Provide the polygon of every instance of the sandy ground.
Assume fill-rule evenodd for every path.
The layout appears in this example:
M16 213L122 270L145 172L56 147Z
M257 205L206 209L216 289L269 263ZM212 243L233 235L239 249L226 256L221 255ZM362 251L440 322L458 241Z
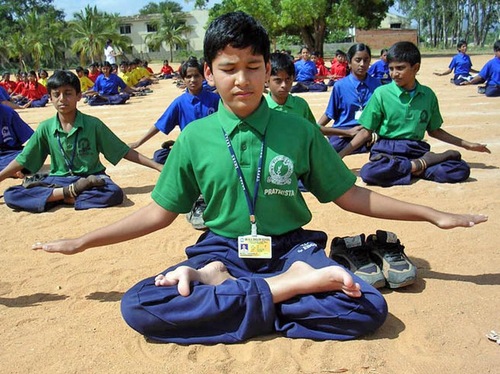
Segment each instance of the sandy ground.
M0 256L1 269L0 290L0 372L9 373L299 373L500 373L500 347L484 337L492 328L500 332L500 252L497 235L500 231L500 171L500 99L480 96L475 87L457 87L449 83L450 76L440 77L432 75L432 71L446 69L450 57L425 58L418 79L434 89L440 101L445 129L463 138L489 144L492 155L463 151L463 158L471 164L471 178L465 183L452 185L421 181L405 187L372 188L391 196L449 211L485 213L490 221L469 229L441 230L427 223L392 222L367 218L344 212L333 204L321 205L310 193L306 197L314 217L308 228L325 230L330 237L374 233L377 228L396 232L418 269L418 281L413 285L400 291L382 290L389 304L389 317L381 329L370 337L350 342L295 340L274 336L258 338L242 344L206 346L200 345L152 344L128 327L120 316L120 298L127 289L141 279L158 273L184 258L184 248L194 242L199 235L182 216L168 229L126 243L95 249L73 256L35 252L30 249L34 242L75 236L115 221L147 204L158 175L155 171L124 161L108 168L109 175L126 191L126 199L120 207L76 212L68 206L40 214L11 211L0 198L2 237ZM155 92L145 97L134 98L124 106L92 108L80 103L82 112L98 116L126 142L134 141L151 126L173 99L181 93L170 81L163 81L153 87ZM51 105L45 108L21 110L20 115L34 128L44 119L55 114ZM325 109L329 94L304 94L317 119ZM160 134L138 149L149 157L166 137ZM347 157L345 162L356 174L366 160L366 154ZM479 69L492 55L471 58ZM440 151L447 149L448 145L429 139L434 149ZM2 182L2 190L19 182L14 179Z

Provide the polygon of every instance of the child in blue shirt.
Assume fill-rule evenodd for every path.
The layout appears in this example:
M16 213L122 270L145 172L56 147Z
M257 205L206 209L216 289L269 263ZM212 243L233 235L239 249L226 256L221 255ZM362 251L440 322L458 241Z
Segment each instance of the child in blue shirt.
M483 81L487 81L485 89L484 87L484 92L487 97L496 97L500 96L500 40L497 40L494 44L494 58L488 61L481 70L478 75L468 82L463 82L462 85L473 84L479 83Z
M316 77L318 73L316 65L311 59L311 54L308 47L302 47L301 52L301 59L295 62L295 78L297 83L291 88L291 93L306 92L322 92L327 91L328 88L327 85L321 82L315 82Z
M347 53L347 57L350 70L350 74L346 77L337 81L333 87L326 110L318 122L324 135L328 136L330 143L335 150L339 152L346 146L361 128L359 124L358 120L362 112L376 88L380 86L380 82L375 78L370 76L367 72L370 64L371 56L371 51L369 47L362 43L352 45ZM368 151L368 145L363 145L352 153L364 153ZM333 127L325 127L333 118L334 122Z
M4 169L15 157L20 154L23 148L23 144L29 139L34 132L32 128L28 124L24 122L16 111L6 105L0 104L0 171Z
M380 59L371 65L368 70L368 74L374 78L379 80L381 84L386 84L391 82L387 60L387 49L381 49L380 55Z
M473 77L469 72L478 73L478 71L472 68L472 62L469 55L467 53L467 43L464 39L458 42L457 47L458 52L452 59L447 70L443 72L434 72L435 75L442 76L452 73L454 70L454 74L453 83L456 85L460 85L464 82L470 81Z
M174 100L151 128L137 141L128 145L133 149L137 148L155 135L160 131L167 135L177 126L182 130L190 123L195 120L211 114L217 111L220 97L216 94L202 88L203 78L203 67L196 58L191 58L181 65L180 75L186 86L185 92ZM167 141L162 144L162 148L154 152L154 160L164 165L174 141Z

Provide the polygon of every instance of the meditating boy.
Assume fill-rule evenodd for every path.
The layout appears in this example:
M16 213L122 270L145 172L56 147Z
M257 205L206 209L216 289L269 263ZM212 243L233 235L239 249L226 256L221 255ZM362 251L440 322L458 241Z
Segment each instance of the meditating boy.
M372 138L372 133L376 133L380 138L372 147L370 153L370 161L361 168L360 176L366 183L380 186L407 185L415 177L442 183L458 183L466 180L470 174L470 166L461 157L460 151L452 150L440 153L431 152L429 143L423 141L426 131L429 136L447 143L473 151L491 153L486 145L467 141L451 134L441 128L443 121L440 112L437 97L429 87L421 85L416 79L416 75L420 68L421 56L417 47L412 42L398 42L389 49L387 57L391 76L393 82L376 89L358 120L363 127L340 153L341 157L351 153Z
M387 315L387 303L378 291L327 257L325 250L326 233L301 229L312 217L297 186L298 179L322 202L332 201L346 210L381 218L430 222L442 228L467 227L487 220L486 216L449 214L427 207L405 203L354 185L356 178L343 163L317 128L299 116L270 109L262 96L265 83L270 73L270 43L266 31L254 19L242 12L223 14L210 24L204 39L205 77L209 83L216 86L223 103L215 114L193 122L180 133L152 194L153 202L123 220L78 238L34 245L34 249L70 254L81 252L90 247L112 244L138 237L169 226L179 214L188 212L201 192L207 201L205 217L208 230L186 252L187 260L137 284L124 295L121 306L123 317L131 327L153 340L185 344L196 343L236 343L264 334L278 333L295 338L348 340L373 332L383 323Z
M103 123L97 118L84 114L77 110L77 103L81 98L80 81L74 73L67 71L56 71L48 80L47 88L53 105L57 111L57 115L41 123L26 145L24 149L0 174L0 182L6 178L13 176L24 168L36 173L42 167L46 158L50 155L51 163L49 175L43 176L38 175L29 178L21 185L8 188L4 194L5 203L13 209L35 212L43 212L61 203L72 204L78 210L107 207L120 204L123 200L123 191L106 175L104 166L100 161L99 156L101 152L107 160L115 165L123 158L128 160L160 171L163 166L131 149L123 142Z

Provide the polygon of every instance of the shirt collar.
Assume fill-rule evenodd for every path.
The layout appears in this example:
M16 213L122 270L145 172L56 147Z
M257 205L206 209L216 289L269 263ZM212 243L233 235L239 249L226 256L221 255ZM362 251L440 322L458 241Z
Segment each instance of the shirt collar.
M250 126L262 135L265 134L271 111L264 97L263 96L258 107L254 112L247 117L243 119L238 118L235 114L231 112L224 106L222 101L219 105L219 108L216 114L223 129L229 134L230 134L243 122Z
M395 82L396 81L392 81L390 84L392 85L392 88L395 93L398 97L408 94L408 91L398 86ZM422 94L426 93L422 90L422 87L420 83L416 80L415 95L413 96L416 96L418 94Z
M72 129L68 134L68 136L76 132L78 128L82 128L83 126L83 117L80 112L80 111L77 110L75 120L75 122ZM54 130L53 131L54 135L56 135L56 133L65 133L65 132L62 128L58 115L57 115L53 117L53 121L54 127L53 125Z

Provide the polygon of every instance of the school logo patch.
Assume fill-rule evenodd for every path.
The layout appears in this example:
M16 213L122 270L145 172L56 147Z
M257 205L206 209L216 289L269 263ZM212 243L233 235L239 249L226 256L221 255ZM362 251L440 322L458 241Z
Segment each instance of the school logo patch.
M420 114L420 123L427 123L429 119L429 115L427 111L428 110L423 110Z
M267 182L277 185L289 185L292 181L290 177L293 173L294 167L292 160L287 157L282 155L278 155L272 159L269 165L269 177L267 178Z

